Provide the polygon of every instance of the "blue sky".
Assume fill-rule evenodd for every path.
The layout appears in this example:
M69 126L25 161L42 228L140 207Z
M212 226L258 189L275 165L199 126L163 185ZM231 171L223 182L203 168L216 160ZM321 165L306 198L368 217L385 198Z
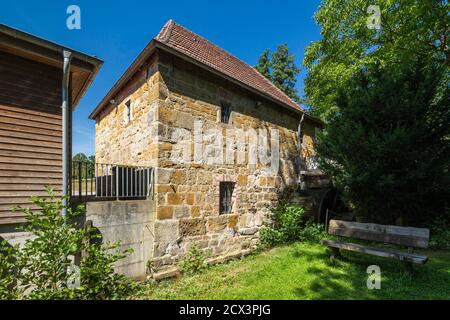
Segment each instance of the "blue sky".
M2 1L0 5L0 22L8 25L86 53L97 56L105 62L96 79L78 106L74 114L74 154L80 152L90 155L95 153L95 123L87 118L90 113L149 41L156 35L167 20L171 19L213 42L251 65L256 65L259 56L266 48L275 49L278 44L287 43L291 52L296 56L296 62L300 67L306 46L311 42L320 39L320 30L312 18L321 0L297 0L270 2L251 0L232 0L222 1L204 0L178 1L128 0L124 2L100 0L93 1L85 0L39 0L16 0L14 1ZM74 4L81 8L81 30L68 30L66 26L67 7ZM297 87L302 93L305 70L299 76Z

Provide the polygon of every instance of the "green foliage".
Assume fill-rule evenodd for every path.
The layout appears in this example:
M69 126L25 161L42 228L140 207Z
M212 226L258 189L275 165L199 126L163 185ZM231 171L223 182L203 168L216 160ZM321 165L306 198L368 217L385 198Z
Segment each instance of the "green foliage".
M300 70L296 65L294 55L290 54L287 44L283 44L278 46L276 51L269 57L270 50L266 49L260 57L256 68L259 72L273 83L277 87L285 93L296 102L300 101L297 90L294 88L297 80L296 77L299 74Z
M89 300L121 299L133 293L139 286L122 275L115 273L114 268L114 264L118 261L126 257L126 255L132 253L131 248L121 253L120 246L120 242L103 246L96 244L92 244L86 248L85 254L81 262L80 268L81 274L81 298Z
M272 218L270 224L261 229L260 234L260 244L262 248L266 248L285 243L288 243L296 241L319 241L323 236L324 232L322 226L317 224L310 220L306 219L304 209L296 204L292 204L280 203L273 211Z
M72 162L72 177L75 178L80 178L82 179L91 178L95 176L95 157L96 156L92 155L88 157L83 153L79 153L72 157L73 164Z
M433 251L427 250L425 254L430 258L427 264L414 266L414 276L405 275L400 261L353 252L344 252L347 261L338 260L333 266L329 261L326 247L320 244L304 243L293 243L227 263L213 266L206 272L157 283L148 283L137 298L148 300L206 300L211 299L234 300L320 300L415 300L448 299L450 293L450 251ZM382 272L382 290L367 290L367 267L371 265L380 265Z
M318 153L320 166L332 179L333 183L343 192L344 199L353 207L356 214L363 217L368 221L389 224L417 225L429 223L435 214L443 211L450 196L450 142L450 111L449 107L450 95L448 88L449 74L443 71L445 67L438 65L428 66L426 61L411 60L387 67L377 63L361 69L358 75L347 84L346 88L339 91L336 101L340 111L330 118L326 131L319 135L316 148Z
M272 218L273 222L272 227L282 233L284 242L289 242L297 240L299 236L299 232L304 225L305 213L304 209L298 205L292 204L281 204L274 209Z
M261 249L268 248L284 243L284 235L282 232L271 227L263 227L260 231L260 247Z
M431 233L430 246L431 248L440 249L445 249L450 250L450 224L449 217L440 216L435 219L431 225L430 229Z
M270 59L269 55L270 51L269 49L266 49L260 57L257 65L255 68L265 77L270 80L271 80L270 67Z
M347 82L356 75L362 67L378 62L386 66L399 63L414 58L427 61L433 64L442 64L448 66L450 62L448 28L450 21L449 11L450 7L449 2L445 0L378 0L374 2L363 0L324 0L315 15L315 20L321 28L322 39L311 44L307 49L304 60L304 64L308 72L305 83L306 104L312 107L314 114L326 120L341 109L336 100L339 90L347 88L351 84ZM370 29L367 25L370 14L366 12L369 5L379 5L381 12L381 29Z
M305 226L301 229L299 237L299 240L304 241L315 243L319 243L322 239L326 238L327 236L324 225L315 222L311 220L310 220L306 222Z
M86 211L82 205L74 209L67 207L67 215L62 217L61 212L64 207L61 199L55 197L53 190L47 188L49 196L45 198L35 197L31 198L34 206L40 208L40 215L27 208L17 208L26 214L27 224L21 229L34 235L21 247L9 248L4 245L0 247L2 254L0 260L0 274L5 275L0 282L0 297L27 299L112 299L126 296L134 287L132 283L123 276L115 274L113 265L129 252L122 253L117 249L118 244L107 247L103 247L90 241L94 236L91 231L83 228L75 221ZM82 254L82 258L78 268L74 267L73 261ZM75 281L79 278L79 285L73 285Z
M14 299L17 297L17 293L14 289L14 257L16 256L16 252L17 248L9 246L7 242L0 239L0 300L5 300Z
M179 262L179 267L181 272L190 274L203 271L207 269L208 265L205 259L207 255L195 244L190 247L188 252L184 258Z
M27 224L22 228L22 231L33 233L34 237L26 241L17 254L17 258L16 265L19 271L18 277L20 288L23 294L26 292L31 299L56 298L63 292L70 291L67 287L67 281L71 274L67 271L71 265L73 257L77 254L85 236L85 231L81 228L77 228L70 224L70 219L80 215L84 212L84 207L79 207L74 210L68 208L66 217L61 216L61 212L64 207L61 201L56 199L52 190L48 189L50 198L45 198L33 197L32 201L34 205L42 210L42 215L37 211L33 211L28 208L18 208L26 214Z
M449 2L444 0L380 0L373 4L378 5L381 11L381 29L369 29L367 22L371 14L366 10L371 3L365 0L325 0L314 17L321 27L322 39L310 45L303 60L308 72L305 82L305 90L308 105L312 106L313 112L328 123L317 145L321 167L332 178L333 182L343 193L348 205L355 208L355 212L369 221L384 223L413 224L428 224L437 212L442 212L450 195L450 149L449 68L450 61L448 37L448 27L450 23Z
M83 153L79 153L74 156L73 157L73 161L80 161L85 162L89 160L87 156Z

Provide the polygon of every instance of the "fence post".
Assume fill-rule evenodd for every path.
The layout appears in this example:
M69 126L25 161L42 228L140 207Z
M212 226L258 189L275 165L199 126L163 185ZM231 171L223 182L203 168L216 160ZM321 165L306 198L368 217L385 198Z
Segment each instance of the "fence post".
M152 200L156 199L155 198L155 168L151 168L151 190Z
M116 184L116 200L119 200L119 166L116 166L115 168Z
M78 162L78 182L79 196L80 201L82 198L82 173L81 162Z
M148 167L146 170L147 183L146 181L146 195L147 199L149 198L150 194L150 170Z

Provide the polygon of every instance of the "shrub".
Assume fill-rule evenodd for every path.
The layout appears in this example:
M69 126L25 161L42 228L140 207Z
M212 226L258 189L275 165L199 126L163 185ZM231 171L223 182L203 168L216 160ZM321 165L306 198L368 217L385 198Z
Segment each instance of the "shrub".
M0 250L5 253L0 256L0 272L8 277L0 281L0 297L27 299L111 299L123 297L133 288L131 282L120 275L115 274L113 265L125 256L117 250L118 244L108 247L103 247L98 244L94 244L89 241L94 236L90 230L83 229L75 219L86 212L83 206L79 206L74 209L64 206L61 199L57 199L51 189L47 187L48 198L32 197L33 205L41 209L39 214L27 208L17 208L26 214L27 223L21 230L33 233L33 237L27 240L23 246L12 249L3 245ZM82 255L79 267L75 267L73 261ZM61 212L63 208L67 208L67 215L62 217ZM74 280L79 279L79 283L74 284Z
M121 299L130 295L136 290L138 285L134 282L128 279L123 275L115 273L114 268L114 264L118 261L126 257L127 254L132 252L131 248L122 253L119 248L121 243L108 244L103 247L97 244L93 244L87 247L85 254L81 262L80 268L81 276L81 293L80 298L84 299L93 300Z
M14 260L16 253L17 248L9 246L7 242L0 239L0 300L4 300L15 299L17 296L16 290L13 290L14 286Z
M335 186L341 191L346 204L353 207L356 214L368 221L385 224L419 225L433 221L437 213L442 212L450 197L450 142L450 111L449 104L450 96L448 67L431 67L422 59L407 61L408 59L389 66L377 64L365 66L345 85L346 89L336 92L336 102L341 110L326 124L326 130L319 134L316 147L319 157L320 166L331 179Z
M437 249L450 249L450 223L445 217L441 216L434 220L430 228L431 234L430 247Z
M300 234L300 240L303 241L313 242L317 243L321 240L327 237L327 234L326 234L324 225L313 222L315 221L309 220L301 231Z
M317 242L324 237L324 227L313 222L305 217L305 212L303 208L296 204L292 204L280 203L273 211L271 222L260 231L260 246L263 248L274 246L279 244L292 242L295 241L312 241Z
M73 272L69 271L73 257L79 253L86 231L70 223L70 220L84 212L81 206L74 209L67 208L67 216L63 217L60 212L64 207L61 201L57 201L52 190L48 190L50 198L33 197L32 201L36 207L41 208L41 213L25 208L18 207L17 209L25 213L28 223L20 230L33 233L33 237L27 240L18 252L16 264L18 272L17 277L19 289L31 299L53 299L62 298L67 295L71 296L67 283Z
M209 264L205 261L206 257L205 253L195 244L190 247L188 252L184 258L179 262L179 267L182 273L186 273L190 274L203 271L207 269Z
M260 247L262 248L266 248L271 247L284 242L284 236L282 232L271 227L263 227L260 231Z

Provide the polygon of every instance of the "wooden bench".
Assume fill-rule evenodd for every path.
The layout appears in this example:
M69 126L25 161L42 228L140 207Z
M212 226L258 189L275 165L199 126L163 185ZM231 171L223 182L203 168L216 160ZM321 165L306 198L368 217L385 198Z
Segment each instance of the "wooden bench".
M376 256L397 259L404 263L407 272L412 272L413 263L420 264L424 264L428 261L428 257L420 255L414 254L413 248L428 248L429 238L429 229L374 224L370 223L361 223L336 220L330 220L328 230L328 234L344 237L348 237L403 246L408 247L408 252L397 251L370 247L358 244L329 240L321 240L322 244L329 247L331 252L330 257L333 260L341 257L340 250L354 251Z

